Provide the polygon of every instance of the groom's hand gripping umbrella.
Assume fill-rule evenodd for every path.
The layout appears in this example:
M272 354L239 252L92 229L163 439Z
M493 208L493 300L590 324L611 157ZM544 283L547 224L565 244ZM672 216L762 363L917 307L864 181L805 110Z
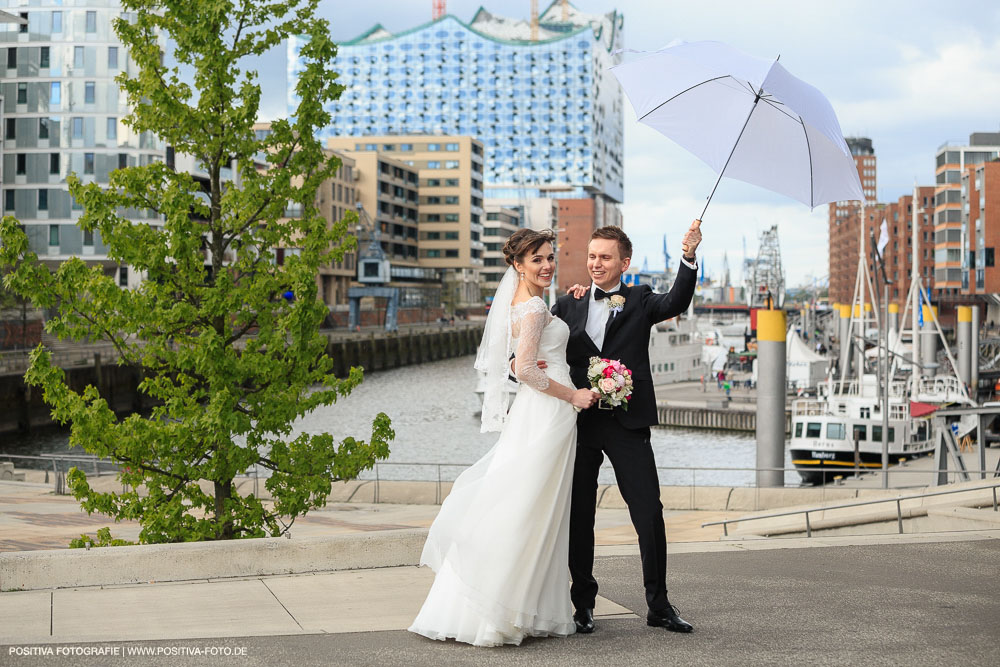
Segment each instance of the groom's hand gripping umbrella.
M668 47L612 68L641 122L652 127L707 163L719 176L698 219L702 218L723 174L788 196L812 207L838 200L863 200L864 195L855 163L844 139L833 108L820 91L790 74L778 62L749 56L720 42L704 41Z

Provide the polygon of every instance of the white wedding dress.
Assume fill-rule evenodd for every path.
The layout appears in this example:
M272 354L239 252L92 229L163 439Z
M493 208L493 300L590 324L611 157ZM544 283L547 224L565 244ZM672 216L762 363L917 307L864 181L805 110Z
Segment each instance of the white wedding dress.
M516 355L520 385L497 444L481 459L459 476L431 528L420 561L436 572L435 582L410 630L433 639L452 639L480 646L519 644L525 636L566 636L576 632L569 593L568 546L570 495L576 444L576 414L570 403L539 392L548 386L549 379L573 388L565 353L569 330L563 321L550 315L542 299L535 297L511 308L512 334L517 337ZM548 363L545 372L536 367L539 357Z

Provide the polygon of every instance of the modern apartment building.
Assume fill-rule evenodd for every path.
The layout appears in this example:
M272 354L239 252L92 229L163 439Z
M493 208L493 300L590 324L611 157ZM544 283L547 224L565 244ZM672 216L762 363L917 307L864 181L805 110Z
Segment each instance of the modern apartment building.
M536 23L498 16L480 8L468 23L449 15L395 34L378 25L352 39L340 40L336 67L347 90L330 108L335 120L323 135L351 137L356 141L388 135L418 133L474 137L483 143L485 199L497 199L502 207L520 203L528 214L526 225L538 229L544 222L533 220L526 202L539 198L595 200L590 228L621 223L620 204L623 198L623 101L620 88L608 69L621 59L615 52L623 46L623 16L615 10L603 15L586 15L567 2L555 1L541 12ZM295 108L299 42L293 38L288 40L288 108Z
M483 240L485 248L484 257L484 268L481 275L481 298L484 302L494 294L507 268L507 264L502 250L508 238L523 226L523 217L520 210L507 208L494 204L486 204L486 220L484 226Z
M327 140L327 146L340 151L373 151L396 160L418 171L419 182L417 256L419 266L441 270L444 303L450 311L481 306L480 273L484 265L483 216L483 196L484 153L482 143L467 136L414 134L410 135L381 135L360 137L332 137Z
M935 196L935 292L943 298L955 298L962 292L970 290L970 280L975 284L975 271L979 268L986 268L972 263L973 257L966 249L979 252L975 258L986 260L986 246L984 233L969 225L978 218L970 215L970 201L962 192L970 193L971 189L963 187L963 179L970 175L970 168L996 159L1000 153L1000 133L979 133L971 134L967 145L946 143L939 148L935 158L936 173Z
M133 286L140 278L107 257L107 250L98 233L85 233L74 225L82 210L69 194L66 177L73 171L86 182L107 183L110 171L122 167L147 164L165 159L165 147L155 136L133 133L122 121L129 108L114 79L121 72L134 73L135 67L111 27L112 19L129 15L113 0L76 0L70 4L57 0L9 1L8 11L28 20L25 25L0 24L0 93L3 99L3 213L16 216L24 226L32 250L54 265L76 255L103 266L109 274L115 274L121 286ZM153 222L159 219L154 212L132 211L133 219Z
M861 203L854 201L838 201L829 204L828 222L829 236L829 270L830 298L831 302L850 303L853 297L858 266L859 234L861 219ZM862 137L847 137L846 141L855 161L866 198L866 207L875 207L877 194L876 157L871 139ZM874 219L875 211L866 209L869 225Z

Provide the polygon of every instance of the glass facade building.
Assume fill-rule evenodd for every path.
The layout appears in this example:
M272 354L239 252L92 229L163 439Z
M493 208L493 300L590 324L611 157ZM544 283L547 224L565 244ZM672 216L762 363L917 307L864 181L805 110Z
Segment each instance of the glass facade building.
M83 182L107 183L111 170L165 159L162 142L148 134L138 135L121 122L128 112L127 100L113 79L122 72L134 73L135 68L111 27L113 18L128 16L113 0L7 0L3 5L7 12L27 18L27 25L0 25L0 94L3 100L2 119L3 214L14 215L24 226L32 248L41 258L58 262L75 255L107 265L109 271L116 271L123 287L138 278L109 260L98 233L86 234L74 225L82 210L69 194L66 176L74 171ZM150 211L130 211L130 218L154 220L158 217Z
M472 136L482 142L485 153L485 197L598 197L613 207L623 200L623 147L622 94L608 68L621 58L613 52L622 47L622 16L616 12L598 16L587 15L555 1L540 15L535 40L528 22L498 17L481 8L468 24L450 15L394 35L378 25L352 40L341 42L335 67L347 89L332 107L333 123L321 135L357 137L412 133ZM300 65L297 39L288 40L288 108L293 111L297 104L294 90Z

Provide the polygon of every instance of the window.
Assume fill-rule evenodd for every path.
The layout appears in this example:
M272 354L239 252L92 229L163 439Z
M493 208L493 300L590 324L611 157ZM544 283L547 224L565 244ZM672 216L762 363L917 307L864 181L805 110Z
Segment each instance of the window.
M96 11L86 11L86 33L95 33L97 21L96 20Z
M122 265L119 270L119 285L122 287L128 287L128 269L127 265ZM283 250L282 248L277 250Z
M15 69L17 66L17 47L9 47L7 50L7 69Z
M817 438L821 436L821 423L811 422L807 424L806 433L806 438Z
M50 47L40 47L40 68L50 68Z
M457 143L449 143L447 144L446 145L446 151L458 151L459 149L459 144Z
M15 208L15 191L11 189L4 190L5 213L10 214L14 214Z
M94 174L95 164L95 153L84 153L84 174Z
M428 161L427 164L427 168L430 169L440 169L441 167L441 162L439 161Z
M85 104L93 104L95 101L95 82L85 82Z
M451 204L455 205L459 204L459 196L447 196L443 199L445 204Z
M49 100L50 106L59 106L61 103L61 86L60 82L51 82L50 87L50 95Z
M118 168L121 169L127 168L128 164L127 163L127 154L123 153L118 153Z
M855 424L857 425L853 425L852 432L852 440L860 442L867 440L867 425L859 425Z
M72 139L83 139L83 117L72 117Z
M16 119L12 118L6 118L5 121L5 133L4 135L6 140L14 140L16 137Z
M827 426L827 439L841 440L845 439L846 433L846 426L842 423L829 423Z
M51 16L52 33L62 33L62 11L53 11Z
M882 442L882 425L872 425L872 442ZM890 427L888 431L888 439L891 443L895 438L895 431L894 427Z
M430 151L439 151L440 149L440 144L434 143L432 143L427 145L427 150Z
M17 104L27 104L27 82L19 82L17 85Z
M445 214L444 217L444 221L447 222L458 222L459 220L459 215L457 214Z
M984 267L994 267L994 248L990 247L986 247L984 254Z
M451 187L457 187L459 184L459 179L451 178L447 179L445 179L445 185Z
M802 422L797 422L795 425L794 437L801 438L803 429L803 425Z
M106 131L108 140L117 140L117 119L114 117L107 117L107 126Z
M112 70L118 69L118 47L112 46L108 48L108 68Z
M16 156L16 175L22 175L26 174L26 154L22 153L18 153Z
M27 24L28 16L27 12L20 12L19 14L20 18L24 19L25 23L19 25L19 33L28 33L28 26Z
M50 153L50 159L49 174L58 174L60 170L60 157L59 153Z
M94 246L94 234L92 230L84 230L83 235L83 246Z
M38 210L43 211L48 211L48 189L40 189L38 192Z
M455 169L459 167L459 161L455 160L449 160L445 162L444 169Z
M48 245L51 247L55 247L59 246L59 225L49 225L49 240Z
M74 46L74 68L83 68L84 66L85 51L83 46Z

